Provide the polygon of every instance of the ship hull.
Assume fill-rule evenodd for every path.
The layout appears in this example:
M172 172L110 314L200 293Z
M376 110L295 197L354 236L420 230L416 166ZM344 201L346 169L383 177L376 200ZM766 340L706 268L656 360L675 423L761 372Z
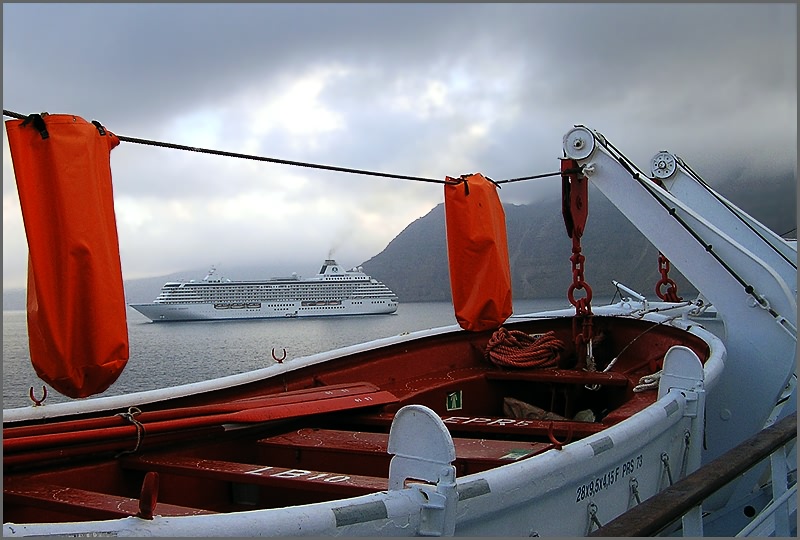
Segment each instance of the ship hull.
M180 304L147 303L141 304L129 304L129 306L154 322L196 321L211 320L290 318L309 317L386 314L396 313L399 303L391 299L365 299L363 300L354 300L307 302L303 301L285 302L255 302L240 304L202 303Z

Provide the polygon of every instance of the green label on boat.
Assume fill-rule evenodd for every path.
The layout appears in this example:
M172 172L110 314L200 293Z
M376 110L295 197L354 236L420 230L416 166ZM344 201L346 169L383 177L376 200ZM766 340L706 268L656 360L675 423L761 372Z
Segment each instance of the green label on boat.
M449 411L462 409L462 391L458 390L447 395L446 409Z
M525 457L531 454L531 450L527 449L514 449L509 452L499 458L499 459L504 460L517 460Z

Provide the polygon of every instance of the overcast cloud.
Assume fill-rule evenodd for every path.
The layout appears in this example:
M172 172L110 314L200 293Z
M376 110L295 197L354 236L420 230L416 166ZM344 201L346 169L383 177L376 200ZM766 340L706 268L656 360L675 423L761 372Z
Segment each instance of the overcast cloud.
M658 150L675 152L714 187L742 176L795 175L797 167L797 4L3 4L3 108L23 114L41 112L73 114L99 122L118 135L269 157L438 179L477 171L498 180L558 170L562 136L576 123L598 130L644 170ZM442 185L346 174L157 148L124 142L110 153L124 279L155 276L192 268L256 265L309 275L331 254L349 268L377 254L405 227L443 201ZM3 129L3 288L24 287L27 250L6 133ZM500 194L505 203L526 203L559 187L556 180L506 184Z

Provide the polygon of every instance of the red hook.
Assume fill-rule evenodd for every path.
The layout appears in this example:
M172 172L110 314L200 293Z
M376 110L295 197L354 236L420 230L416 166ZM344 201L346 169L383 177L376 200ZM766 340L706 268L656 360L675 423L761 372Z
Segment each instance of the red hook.
M45 400L47 396L47 388L43 384L42 388L43 390L43 394L41 399L37 399L34 394L34 389L32 385L30 388L29 393L30 399L34 402L34 406L38 406L42 405Z
M551 421L548 428L548 437L555 449L561 450L563 446L571 442L573 434L573 430L572 425L568 425L566 438L562 441L556 440L554 432L554 422Z
M280 364L281 363L285 360L286 356L286 350L284 347L283 352L283 356L280 358L276 357L275 353L275 349L273 347L272 352L272 356L275 361Z

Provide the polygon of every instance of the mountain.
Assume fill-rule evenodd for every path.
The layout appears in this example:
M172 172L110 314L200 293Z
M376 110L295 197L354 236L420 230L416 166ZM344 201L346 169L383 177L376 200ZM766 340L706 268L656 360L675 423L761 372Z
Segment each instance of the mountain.
M561 213L561 200L557 197L526 205L504 205L505 211L513 296L518 299L565 298L572 281L571 245ZM584 260L584 280L591 287L594 298L612 298L616 292L612 279L622 283L651 299L657 299L655 288L659 280L658 252L649 242L599 190L590 184L588 219L581 242ZM451 300L446 247L444 205L440 204L423 217L410 224L379 254L362 264L367 273L383 281L405 302ZM720 194L780 235L796 234L797 214L796 204L797 182L794 176L766 179L760 184L731 182L719 188ZM672 267L668 275L677 285L678 295L690 299L697 293L676 268ZM575 297L582 298L586 292L576 290Z
M528 205L504 205L513 293L515 299L565 298L572 281L572 266L570 260L572 244L563 221L559 199ZM658 252L608 201L594 201L581 243L584 256L584 278L591 288L595 297L611 298L616 292L611 280L619 281L649 297L655 297L654 288L660 277L657 260ZM446 246L444 204L439 204L425 216L413 222L379 254L362 264L365 272L383 281L405 302L451 300ZM673 268L668 275L678 284L678 292L689 291L686 280ZM576 299L585 296L585 292L576 291Z
M571 244L561 214L561 200L557 197L526 205L504 205L505 210L513 296L517 299L565 298L572 281ZM592 289L594 299L612 298L616 292L611 280L616 280L652 299L656 298L655 287L660 277L656 250L598 190L590 185L590 203L589 216L581 243L584 256L584 279ZM446 245L444 205L440 203L426 215L412 222L377 255L361 264L366 273L386 283L398 296L401 302L451 301ZM792 231L796 226L796 180L789 178L781 181L767 181L749 190L734 184L725 196L779 234ZM127 302L151 302L165 281L205 275L206 268L151 278L125 281ZM3 290L3 309L25 309L24 290ZM263 268L228 268L227 274L242 279L255 279L274 274ZM668 275L678 285L678 295L691 299L696 293L674 266ZM585 296L585 291L576 291L576 299Z

